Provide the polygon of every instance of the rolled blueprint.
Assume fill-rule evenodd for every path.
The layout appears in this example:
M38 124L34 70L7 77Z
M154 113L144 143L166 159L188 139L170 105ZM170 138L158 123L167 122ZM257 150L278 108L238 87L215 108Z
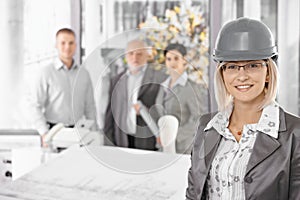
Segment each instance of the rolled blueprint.
M160 136L161 143L163 148L163 152L170 153L176 153L176 138L178 130L178 127L179 123L176 117L172 115L164 115L158 120L158 124Z
M141 106L140 111L140 115L141 115L143 119L146 123L151 131L155 137L158 137L159 135L159 131L158 127L156 123L152 118L147 109L139 100L138 102L140 105Z
M59 123L57 124L51 128L47 134L46 135L44 139L45 142L49 144L54 136L62 129L64 128L64 125L61 123Z

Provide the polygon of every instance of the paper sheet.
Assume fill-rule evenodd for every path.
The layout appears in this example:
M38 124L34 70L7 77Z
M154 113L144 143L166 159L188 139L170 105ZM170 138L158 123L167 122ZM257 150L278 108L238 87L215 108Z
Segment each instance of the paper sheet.
M11 183L0 187L0 197L12 197L22 199L43 200L80 200L84 199L93 200L105 199L114 200L122 200L149 199L153 200L180 199L184 199L185 190L187 186L187 174L190 163L189 156L173 155L164 154L159 152L135 151L142 153L133 155L131 151L129 158L133 162L126 167L141 164L140 169L143 166L157 166L157 169L147 173L140 172L136 174L123 172L113 167L113 163L105 159L110 157L114 160L122 162L128 162L124 156L128 152L116 147L91 147L91 149L79 148L68 149L55 159L40 167L34 171ZM150 160L139 162L140 158L150 156ZM159 168L159 162L163 163L164 167ZM167 160L170 164L164 164ZM101 154L105 157L97 156ZM133 160L133 158L138 158L138 160Z

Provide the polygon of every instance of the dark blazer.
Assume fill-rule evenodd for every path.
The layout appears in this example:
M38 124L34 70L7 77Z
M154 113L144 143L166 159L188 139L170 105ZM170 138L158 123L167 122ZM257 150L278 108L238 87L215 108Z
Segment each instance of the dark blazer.
M254 146L252 153L247 166L246 174L244 178L245 194L246 200L296 200L300 199L300 120L299 118L287 113L280 109L280 122L278 139L273 138L265 134L258 134ZM208 114L201 118L194 144L191 160L191 167L188 176L188 187L186 193L186 199L200 200L206 198L205 189L205 185L208 173L219 144L221 137L214 128L204 131L204 129L214 114Z
M127 101L128 97L127 92L127 79L126 70L124 72L111 79L110 96L110 101L109 101L106 113L104 129L104 136L105 134L104 143L106 145L113 145L123 147L128 147L128 143L127 128L126 120L128 116L128 110ZM142 82L141 88L139 89L138 98L147 108L150 108L155 102L156 97L159 89L160 84L166 77L165 73L161 71L155 70L152 65L148 65L145 72ZM142 149L155 150L156 141L155 137L147 126L145 122L140 115L137 115L137 130L135 135L135 139L136 147Z

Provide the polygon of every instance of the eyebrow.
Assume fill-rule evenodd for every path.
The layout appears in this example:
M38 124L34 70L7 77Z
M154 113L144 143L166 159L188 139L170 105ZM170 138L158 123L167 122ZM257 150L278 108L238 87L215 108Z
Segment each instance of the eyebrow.
M229 64L233 64L242 65L252 63L256 63L267 62L263 60L254 60L252 61L238 62L231 61L229 62L224 62L223 66L224 65Z

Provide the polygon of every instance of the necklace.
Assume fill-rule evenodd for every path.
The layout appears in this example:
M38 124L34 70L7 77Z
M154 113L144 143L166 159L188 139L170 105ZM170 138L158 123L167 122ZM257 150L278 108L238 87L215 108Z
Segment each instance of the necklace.
M236 134L240 136L241 134L242 136L243 129L237 130L239 129L231 129L231 132Z

